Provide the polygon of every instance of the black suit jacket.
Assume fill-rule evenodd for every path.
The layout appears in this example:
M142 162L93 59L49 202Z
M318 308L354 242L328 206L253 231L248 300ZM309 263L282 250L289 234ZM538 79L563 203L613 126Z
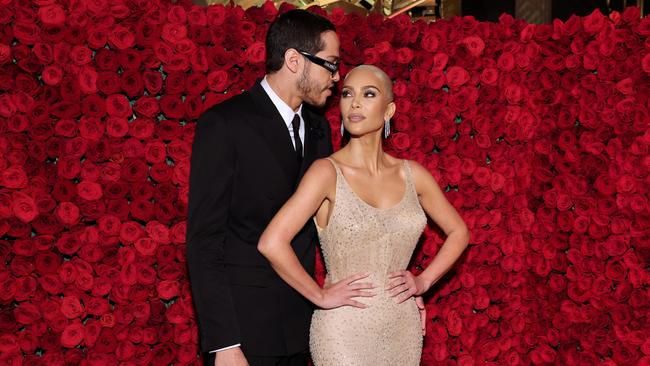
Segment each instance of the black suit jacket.
M313 161L332 154L329 124L303 104L302 114L305 125L304 158L299 167L287 127L273 103L258 82L251 89L208 110L200 118L196 127L191 163L187 234L187 258L193 297L198 319L202 350L209 351L240 343L247 355L270 356L281 356L307 351L312 305L282 280L256 248L260 235L279 209L294 192L298 181ZM313 273L317 234L311 219L293 240L292 245L298 257L308 272Z

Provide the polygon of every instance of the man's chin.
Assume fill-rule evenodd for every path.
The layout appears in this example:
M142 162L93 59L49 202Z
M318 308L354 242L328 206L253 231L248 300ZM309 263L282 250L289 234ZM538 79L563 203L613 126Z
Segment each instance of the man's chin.
M326 97L324 97L317 99L313 98L305 99L305 102L310 105L316 107L320 108L325 106L327 99Z

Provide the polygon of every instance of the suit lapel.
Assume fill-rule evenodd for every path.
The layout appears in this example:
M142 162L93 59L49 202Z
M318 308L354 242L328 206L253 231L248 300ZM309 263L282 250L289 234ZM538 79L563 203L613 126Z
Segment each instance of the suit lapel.
M257 123L257 129L263 137L269 149L280 164L290 185L293 186L297 177L298 169L294 147L289 135L286 125L280 114L258 81L249 91L255 104L256 112L261 116Z

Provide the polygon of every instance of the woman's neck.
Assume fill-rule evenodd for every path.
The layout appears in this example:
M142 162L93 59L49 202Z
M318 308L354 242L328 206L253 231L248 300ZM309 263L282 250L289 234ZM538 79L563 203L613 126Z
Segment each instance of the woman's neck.
M365 169L372 173L376 173L386 166L385 155L383 149L381 136L378 132L377 134L369 134L356 138L352 137L347 146L348 152L348 160L352 166Z

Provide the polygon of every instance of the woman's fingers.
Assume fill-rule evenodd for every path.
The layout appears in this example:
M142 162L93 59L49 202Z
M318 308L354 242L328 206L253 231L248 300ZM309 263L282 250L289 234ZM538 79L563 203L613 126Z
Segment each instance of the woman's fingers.
M345 304L348 305L359 308L363 308L364 309L369 307L367 305L357 301L351 299Z
M353 296L349 296L352 298L353 297L372 297L376 296L376 294L368 291L356 291Z
M369 273L360 273L348 277L340 281L349 285L356 281L360 280L361 279L366 278L371 274Z
M386 288L388 290L390 290L398 286L402 285L406 282L405 278L400 276L391 280L387 283Z
M396 298L396 302L398 303L402 303L410 298L414 295L414 291L406 291L408 292L403 292L401 295Z
M369 289L373 289L375 288L374 284L367 282L365 283L359 283L351 284L347 285L348 288L354 290Z

